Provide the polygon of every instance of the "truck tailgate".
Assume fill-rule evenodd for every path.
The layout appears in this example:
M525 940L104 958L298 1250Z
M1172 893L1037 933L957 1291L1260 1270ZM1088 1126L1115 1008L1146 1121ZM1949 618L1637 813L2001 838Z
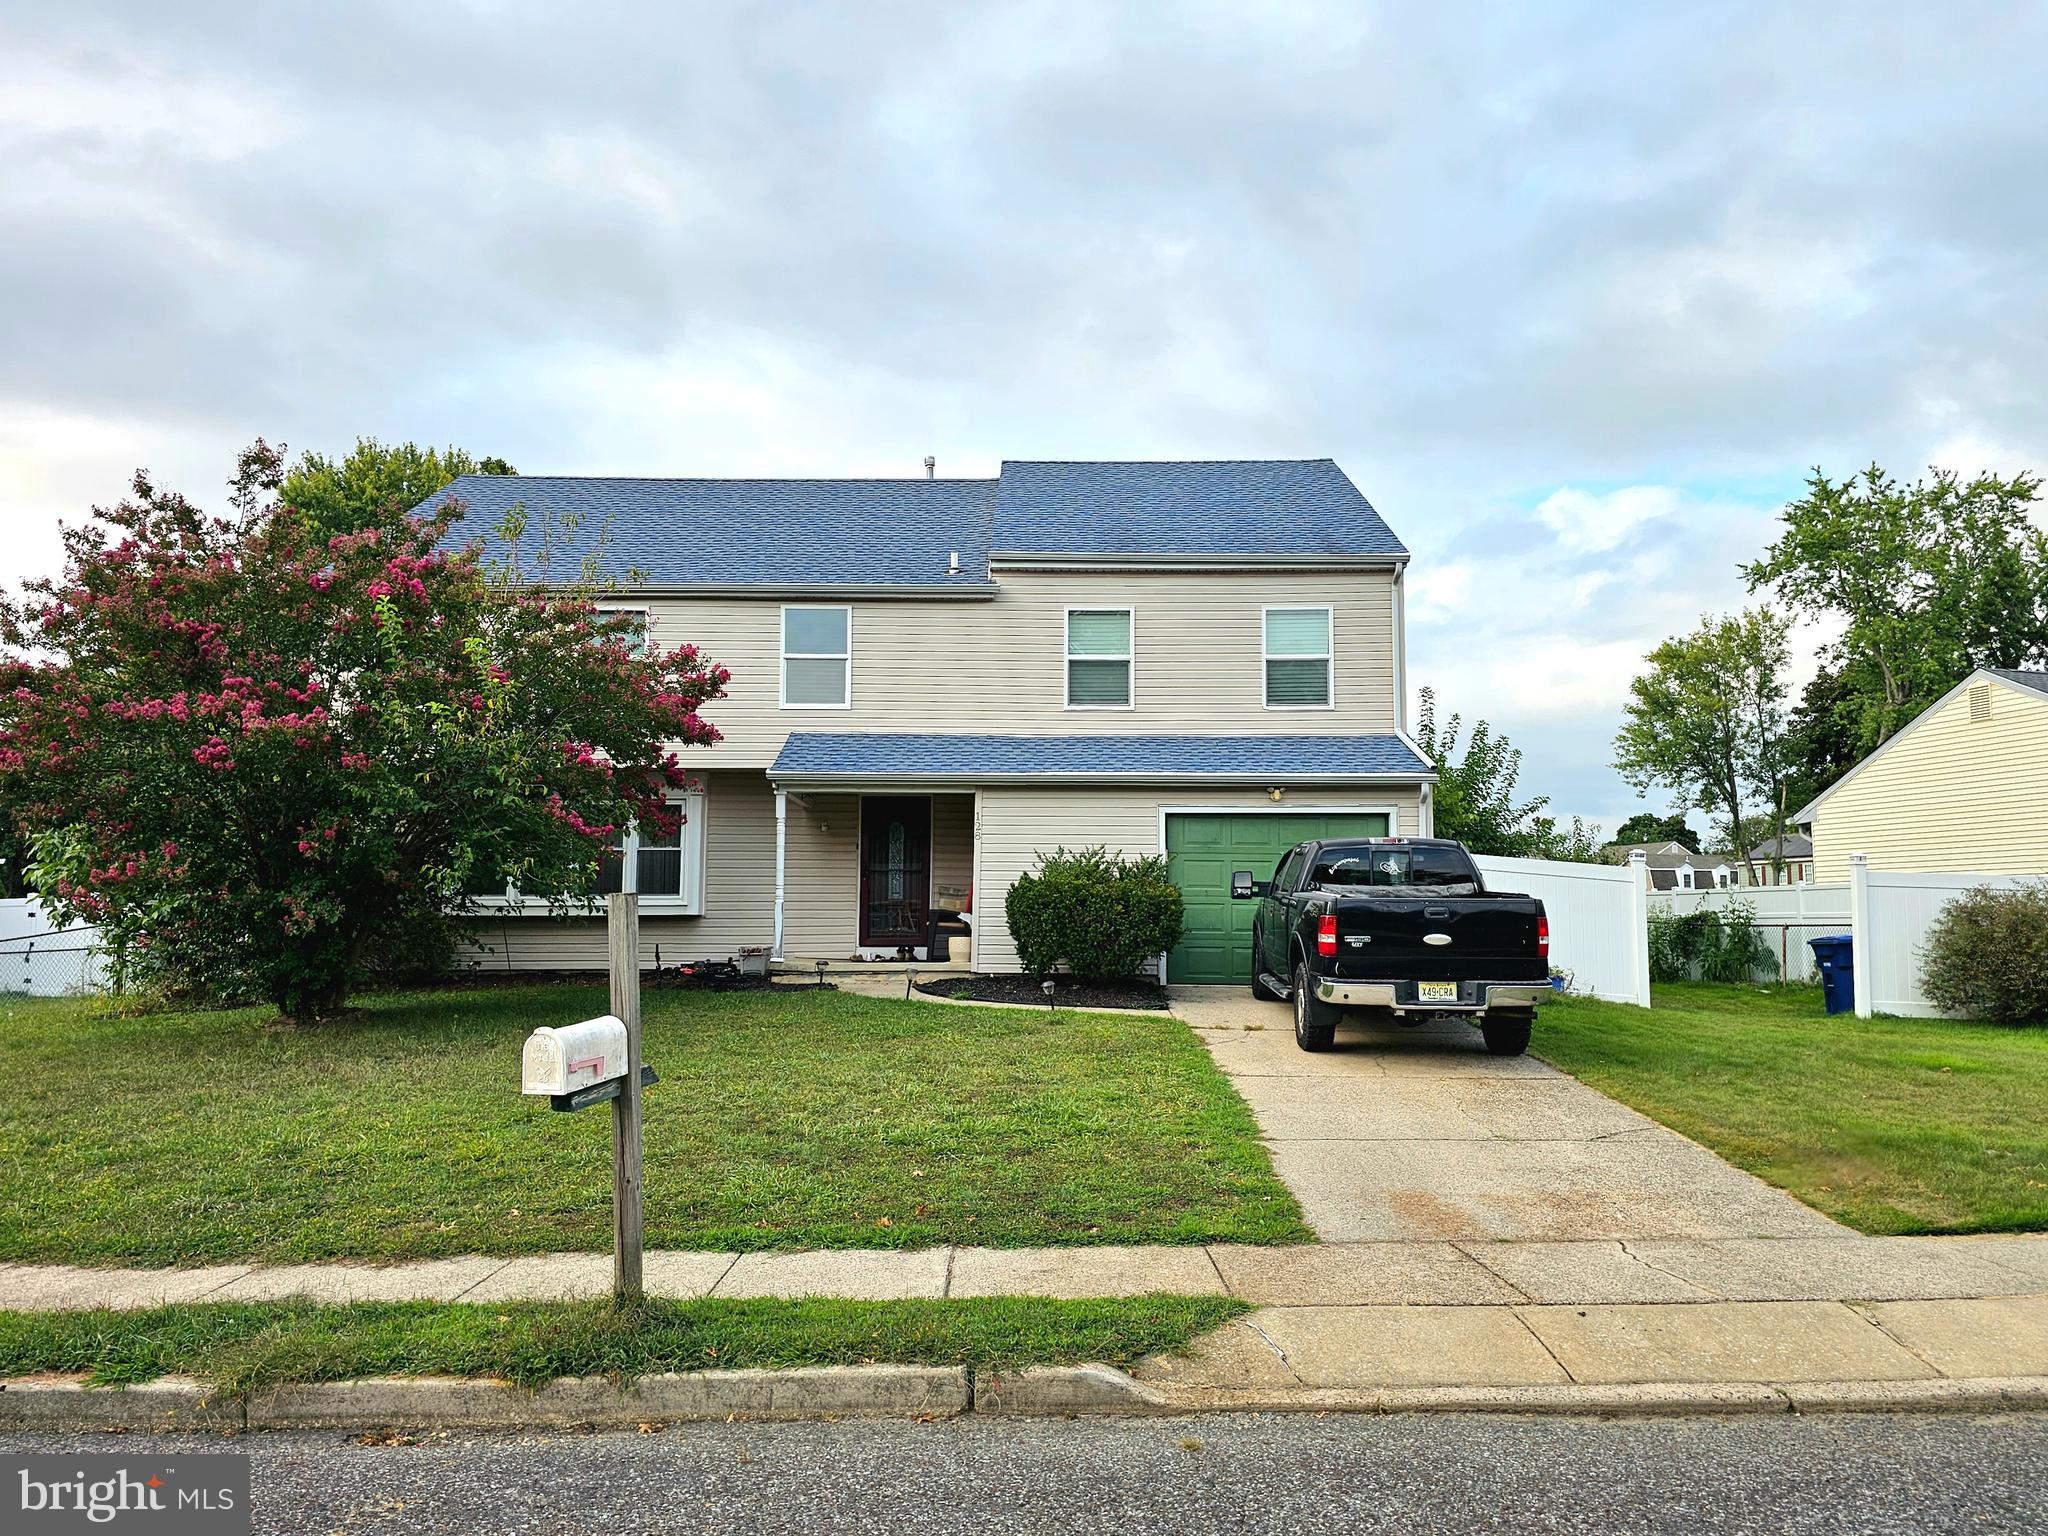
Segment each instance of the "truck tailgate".
M1535 980L1547 976L1547 967L1538 952L1536 902L1525 896L1464 896L1429 899L1391 893L1386 896L1346 896L1336 902L1339 973L1352 978Z

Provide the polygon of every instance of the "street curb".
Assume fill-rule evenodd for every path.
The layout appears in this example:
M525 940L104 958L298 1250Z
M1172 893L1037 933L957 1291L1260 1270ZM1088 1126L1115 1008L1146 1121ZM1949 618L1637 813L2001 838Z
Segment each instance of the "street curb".
M1136 1381L1124 1372L1108 1365L1091 1364L1065 1367L1032 1367L1010 1375L982 1374L975 1379L973 1409L978 1414L1034 1415L1039 1414L1117 1413L1173 1411L1166 1393Z
M149 1431L240 1429L245 1421L241 1403L214 1399L207 1384L173 1376L124 1387L87 1387L75 1378L42 1377L0 1381L0 1427L14 1429Z
M1163 1411L1173 1413L1222 1412L1485 1413L1533 1415L1664 1415L1758 1413L1904 1412L1922 1413L2048 1410L2048 1377L1836 1382L1579 1384L1541 1386L1257 1389L1183 1388L1168 1391Z
M632 1425L652 1421L731 1418L766 1419L953 1416L969 1411L972 1389L966 1369L889 1365L683 1373L650 1376L622 1386L605 1377L565 1378L530 1392L509 1383L445 1378L385 1379L285 1387L250 1399L246 1420L249 1428L512 1427L584 1425Z
M1975 1413L2048 1410L2048 1377L1785 1383L1713 1383L1258 1389L1155 1388L1107 1365L1035 1368L972 1379L964 1367L860 1366L688 1373L648 1377L622 1387L608 1378L569 1378L532 1392L501 1381L457 1378L390 1378L282 1387L243 1401L214 1398L205 1383L173 1378L127 1387L85 1387L77 1379L46 1377L0 1382L0 1430L153 1431L620 1428L656 1422L989 1416L1176 1415L1217 1412L1474 1413L1595 1416L1847 1412Z

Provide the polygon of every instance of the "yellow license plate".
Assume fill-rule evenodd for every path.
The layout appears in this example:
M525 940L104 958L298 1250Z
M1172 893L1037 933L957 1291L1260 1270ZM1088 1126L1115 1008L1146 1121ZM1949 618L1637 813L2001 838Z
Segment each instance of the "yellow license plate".
M1458 987L1456 983L1433 983L1426 982L1417 984L1417 1000L1421 1003L1454 1003L1458 1001Z

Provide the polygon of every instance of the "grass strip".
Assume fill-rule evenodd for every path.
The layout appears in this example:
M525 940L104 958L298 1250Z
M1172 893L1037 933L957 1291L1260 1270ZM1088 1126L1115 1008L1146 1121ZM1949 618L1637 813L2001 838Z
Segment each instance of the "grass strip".
M1232 1298L1152 1294L1131 1298L1068 1300L1005 1298L942 1300L650 1300L619 1310L608 1303L360 1303L340 1306L298 1302L177 1305L138 1311L0 1312L0 1379L40 1373L85 1373L92 1384L120 1386L178 1374L209 1381L232 1397L276 1385L386 1376L490 1377L535 1387L562 1376L640 1376L697 1370L893 1363L998 1369L1097 1361L1122 1365L1154 1352L1173 1351L1247 1309Z
M1532 1048L1546 1060L1857 1230L1872 1234L1949 1234L2048 1230L2048 1031L1927 1018L1827 1016L1817 987L1770 987L1690 983L1658 986L1652 1010L1577 998L1543 1009Z
M611 1244L610 1113L559 1114L518 1092L520 1048L529 1030L604 1012L602 987L557 985L370 994L349 1018L310 1029L275 1029L267 1009L117 1015L92 999L0 999L0 1260L160 1265L607 1251ZM789 988L763 993L704 994L650 989L645 998L645 1053L662 1078L648 1094L645 1124L645 1234L648 1247L735 1250L1307 1241L1313 1236L1270 1161L1250 1112L1189 1027L1175 1018L971 1008Z

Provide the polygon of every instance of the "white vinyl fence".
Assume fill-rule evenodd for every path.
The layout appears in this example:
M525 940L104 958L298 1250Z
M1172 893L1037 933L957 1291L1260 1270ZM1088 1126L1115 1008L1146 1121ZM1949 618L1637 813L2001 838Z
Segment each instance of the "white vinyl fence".
M2008 890L2030 882L2016 877L1966 874L1913 874L1870 870L1864 855L1851 854L1849 892L1856 942L1854 956L1857 1014L1868 1017L1872 1012L1938 1017L1944 1012L1929 1001L1922 990L1921 952L1928 932L1947 903L1967 890L1985 886Z
M108 979L96 928L88 926L57 927L39 901L29 898L0 900L0 993L37 996L62 996L102 990Z
M1779 964L1783 980L1808 983L1818 979L1808 939L1851 932L1848 885L1840 884L1694 890L1650 893L1651 907L1685 915L1705 907L1725 911L1731 904L1746 903L1755 911L1754 923Z
M1639 865L1618 866L1486 856L1474 856L1490 890L1526 893L1543 901L1550 926L1552 967L1571 974L1573 991L1611 1000L1650 1006L1650 988L1647 943L1647 894Z
M1825 934L1850 934L1854 940L1856 1012L1865 1018L1877 1013L1926 1017L1942 1016L1922 990L1921 953L1930 930L1949 900L1984 885L2005 890L2029 883L2020 877L1962 873L1922 874L1870 870L1865 855L1851 854L1848 882L1783 888L1749 888L1652 894L1652 903L1682 914L1708 906L1724 911L1742 903L1754 908L1756 924L1783 962L1785 980L1816 980L1807 938Z

